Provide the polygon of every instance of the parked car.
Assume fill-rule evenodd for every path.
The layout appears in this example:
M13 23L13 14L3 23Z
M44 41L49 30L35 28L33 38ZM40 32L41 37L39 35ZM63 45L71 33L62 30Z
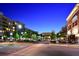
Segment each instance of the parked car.
M78 43L78 39L74 36L76 35L71 35L69 36L68 37L68 43L69 43L73 44Z
M60 38L59 43L66 43L66 40L62 39L62 41Z
M51 43L56 43L56 40L50 40Z
M9 37L8 39L7 37L8 41L13 42L15 39L11 37Z

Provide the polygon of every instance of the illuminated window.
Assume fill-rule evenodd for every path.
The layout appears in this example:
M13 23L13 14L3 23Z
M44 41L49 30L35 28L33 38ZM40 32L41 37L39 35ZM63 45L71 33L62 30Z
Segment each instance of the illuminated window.
M72 34L78 34L78 26L75 26L72 30Z
M3 32L1 29L0 32Z
M14 29L13 31L15 31Z
M71 35L71 31L70 30L66 33L69 35Z
M75 15L72 20L72 22L75 22L77 19L77 15Z
M11 24L9 21L9 26Z

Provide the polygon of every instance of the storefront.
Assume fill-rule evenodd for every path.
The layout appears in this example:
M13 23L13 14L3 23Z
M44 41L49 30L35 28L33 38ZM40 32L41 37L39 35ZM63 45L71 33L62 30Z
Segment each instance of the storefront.
M76 4L75 6L69 15L66 20L67 20L67 36L71 35L75 35L76 38L79 39L79 4Z

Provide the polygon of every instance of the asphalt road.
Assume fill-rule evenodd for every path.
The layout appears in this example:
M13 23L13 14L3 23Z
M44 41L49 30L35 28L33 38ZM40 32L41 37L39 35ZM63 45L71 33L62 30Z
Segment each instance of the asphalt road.
M8 43L4 44L0 44L0 56L79 56L79 44L72 44L74 45L68 44L52 44L48 41L44 41L40 42L36 44L31 44L27 43L29 44L26 43L22 44L24 43L20 44L18 43L10 44L6 44Z
M11 56L79 56L79 47L78 46L74 48L74 46L70 45L71 46L67 45L63 45L49 44L35 44L29 47L18 51L14 53L8 54Z
M8 56L6 55L19 51L17 50L21 50L30 46L32 45L30 44L15 44L17 43L13 44L15 43L7 44L9 43L3 44L1 42L0 47L0 56Z

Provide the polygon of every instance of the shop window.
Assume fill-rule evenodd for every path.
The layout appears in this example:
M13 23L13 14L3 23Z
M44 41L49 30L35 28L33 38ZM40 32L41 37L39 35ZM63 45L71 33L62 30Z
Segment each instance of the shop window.
M75 15L72 20L73 24L77 19L77 15Z

